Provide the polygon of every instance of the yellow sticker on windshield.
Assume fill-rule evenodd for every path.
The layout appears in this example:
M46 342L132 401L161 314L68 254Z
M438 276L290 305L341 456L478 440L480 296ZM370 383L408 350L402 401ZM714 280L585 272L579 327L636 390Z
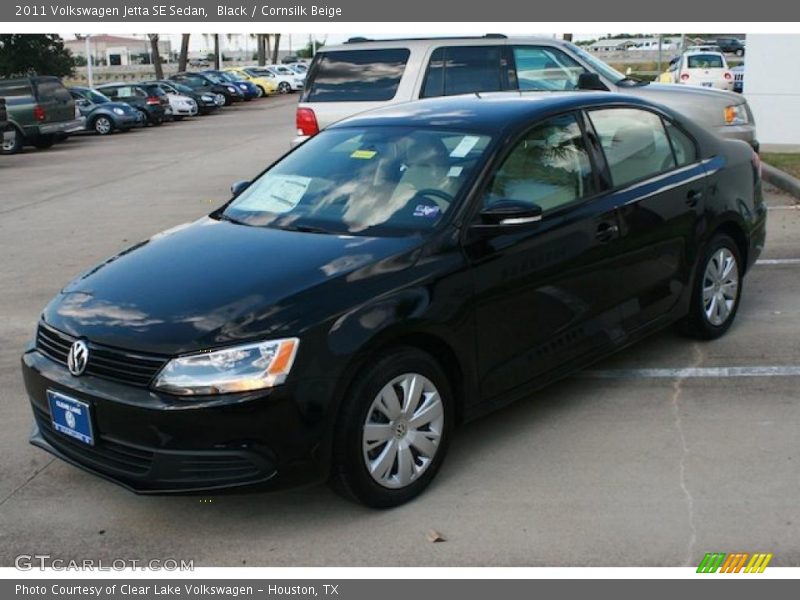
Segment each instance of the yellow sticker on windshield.
M360 159L372 159L378 152L371 150L355 150L350 156L351 158Z

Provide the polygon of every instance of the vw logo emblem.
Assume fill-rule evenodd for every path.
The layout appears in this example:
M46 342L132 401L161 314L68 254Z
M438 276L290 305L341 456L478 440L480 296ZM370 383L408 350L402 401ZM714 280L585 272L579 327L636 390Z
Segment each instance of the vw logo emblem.
M70 428L74 429L76 425L76 421L75 417L71 411L66 411L65 414L65 420L67 424Z
M71 374L75 376L80 376L84 372L88 362L89 354L89 350L87 345L83 340L79 340L74 342L69 351L67 358L67 367Z

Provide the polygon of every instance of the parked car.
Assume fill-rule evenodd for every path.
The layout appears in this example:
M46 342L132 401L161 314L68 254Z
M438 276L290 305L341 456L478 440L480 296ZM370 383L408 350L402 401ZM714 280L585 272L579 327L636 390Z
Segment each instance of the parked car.
M202 72L212 78L216 79L221 83L229 83L237 87L245 101L249 101L253 99L261 96L260 88L246 79L234 72L226 70L207 70Z
M127 103L142 114L146 123L155 126L160 126L168 117L169 102L163 90L155 86L137 83L112 83L99 86L96 89L106 96L115 101Z
M724 55L720 52L698 51L688 51L670 61L667 72L672 83L714 88L723 90L732 91L734 86L734 78L728 66Z
M215 89L221 87L213 84L204 77L194 76L189 73L184 73L171 76L166 82L183 86L192 90L196 94L205 95L213 97L215 105L219 108L226 105L226 96Z
M252 180L234 185L232 200L204 218L141 242L69 283L44 309L34 342L22 357L23 376L35 419L32 443L75 465L143 493L195 491L252 484L278 487L328 479L347 496L376 507L396 506L418 495L441 468L454 426L506 404L675 322L691 336L709 340L724 335L735 319L746 274L764 248L766 215L757 155L746 143L721 139L677 113L637 97L603 93L528 94L479 93L392 106L337 123L282 158Z
M733 91L739 93L743 93L743 82L744 78L745 66L743 65L739 65L730 69L734 79Z
M169 79L188 86L196 90L207 90L223 96L224 100L224 105L228 106L235 102L243 100L243 96L240 90L231 83L217 78L211 78L206 74L198 72L190 73L178 73L169 77Z
M745 43L737 38L717 38L715 44L720 48L722 52L735 54L738 58L744 56L745 52Z
M83 129L85 122L68 91L57 77L45 76L33 76L10 79L0 79L0 97L5 98L7 124L3 134L2 153L7 154L22 152L24 145L32 145L41 149L49 148L59 139L70 133Z
M301 58L296 55L290 54L285 56L281 59L281 63L284 64L288 64L298 62L302 60Z
M289 68L298 76L305 79L308 71L308 65L301 63L292 63L285 65Z
M445 95L505 90L544 91L567 91L577 89L605 90L638 95L680 111L723 137L744 140L757 149L758 141L751 111L745 99L740 95L713 89L655 84L625 76L585 50L569 42L544 38L509 38L491 35L477 38L362 41L320 48L312 62L297 112L298 136L292 144L298 144L320 129L348 116L380 106Z
M196 116L199 111L197 103L192 97L170 91L165 86L158 82L151 81L149 82L143 82L143 85L150 86L154 86L160 89L162 93L166 96L171 112L171 120L176 121L180 121L187 117Z
M208 67L210 66L210 62L206 59L202 58L197 58L193 59L189 59L189 65L195 67Z
M191 98L197 104L198 114L205 115L217 110L220 106L224 105L224 97L220 94L209 91L197 91L186 85L170 80L158 80L147 82L157 84L168 94L174 94Z
M142 114L131 106L123 102L115 102L103 94L89 87L76 86L68 88L81 114L85 119L85 130L94 132L100 135L108 135L115 131L120 131L124 132L144 124L144 118Z
M225 72L231 72L252 83L257 87L258 95L261 97L269 96L277 91L278 84L277 79L271 72L248 67L247 68L231 67L227 67Z
M299 75L286 65L269 65L263 68L272 73L276 78L278 85L278 92L282 94L286 94L302 90L304 87L305 76Z

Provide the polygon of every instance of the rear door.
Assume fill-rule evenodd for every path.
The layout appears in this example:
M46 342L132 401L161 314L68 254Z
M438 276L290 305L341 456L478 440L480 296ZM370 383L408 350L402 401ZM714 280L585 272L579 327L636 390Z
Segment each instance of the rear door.
M514 85L509 81L508 56L504 45L474 45L472 46L442 46L434 49L429 58L419 97L423 98L482 92L491 92L512 89Z
M602 147L613 188L614 203L619 206L620 232L623 253L618 263L619 291L626 299L623 308L622 323L625 330L631 332L658 320L674 308L691 284L691 268L696 258L697 224L703 209L707 173L697 151L695 142L679 126L644 108L598 108L587 112Z
M313 108L320 129L349 116L393 102L411 100L409 88L403 93L401 87L410 88L414 82L405 82L403 78L410 56L410 49L403 47L391 48L348 50L322 52L318 53L309 71L300 107Z

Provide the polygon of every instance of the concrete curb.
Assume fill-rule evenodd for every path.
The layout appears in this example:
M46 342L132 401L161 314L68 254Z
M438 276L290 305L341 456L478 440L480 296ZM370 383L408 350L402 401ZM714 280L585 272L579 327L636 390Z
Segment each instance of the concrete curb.
M800 180L766 163L762 163L762 175L764 180L778 188L800 199Z

